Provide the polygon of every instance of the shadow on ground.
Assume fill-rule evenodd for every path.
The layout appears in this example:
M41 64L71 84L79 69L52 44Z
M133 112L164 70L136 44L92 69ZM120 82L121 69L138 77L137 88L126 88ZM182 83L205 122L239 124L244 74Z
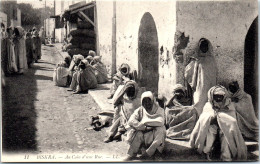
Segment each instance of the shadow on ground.
M6 78L6 85L3 89L2 96L2 102L3 106L2 111L2 122L3 126L2 133L2 147L4 152L32 152L37 151L36 132L37 131L36 126L36 120L37 114L36 114L34 102L39 100L36 99L37 89L37 85L36 80L40 77L34 76L37 69L33 67L27 71L24 75L12 75ZM45 78L44 76L39 78Z

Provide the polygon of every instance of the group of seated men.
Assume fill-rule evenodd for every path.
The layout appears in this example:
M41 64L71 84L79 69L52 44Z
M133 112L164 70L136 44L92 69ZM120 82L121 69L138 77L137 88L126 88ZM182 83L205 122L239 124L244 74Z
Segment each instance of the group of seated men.
M204 154L207 160L211 160L216 143L220 143L220 154L219 158L224 161L239 160L247 160L247 148L244 141L248 139L258 141L258 119L256 116L252 102L251 96L243 91L239 86L238 81L233 81L228 85L227 90L224 86L218 85L212 86L206 93L208 101L204 104L201 113L198 112L198 107L192 103L194 98L188 94L188 88L180 84L176 84L173 89L171 98L167 101L165 97L155 96L156 94L146 90L145 87L139 87L137 79L136 71L130 71L129 64L123 63L119 68L118 72L113 76L113 82L108 99L112 98L114 107L114 112L112 124L109 130L109 136L103 141L106 143L116 140L123 140L129 144L126 161L130 161L136 159L138 154L141 154L140 159L148 159L160 158L164 148L166 137L170 139L180 139L189 140L190 146L196 149L199 153ZM70 86L70 90L75 93L85 93L92 88L96 88L98 83L104 83L108 81L106 69L99 56L96 56L95 52L90 51L88 57L85 58L81 55L74 55L72 61L69 55L64 61L58 64L54 72L54 80L57 86ZM215 142L218 138L221 142Z
M65 57L64 61L60 62L56 67L53 74L53 80L57 86L65 87L69 86L71 88L67 91L73 91L74 94L84 93L88 93L88 90L96 88L98 84L106 83L108 80L108 74L105 66L101 61L101 57L95 55L97 54L93 51L89 51L89 55L85 58L81 55L74 55L72 59L71 60L71 56L67 55Z
M166 137L170 139L180 139L189 140L190 146L205 156L206 159L210 161L213 155L215 144L220 142L220 156L218 158L224 161L239 160L247 160L247 148L244 141L248 139L258 141L258 119L255 113L250 95L244 92L239 86L238 81L233 81L229 84L228 89L220 85L215 85L208 90L208 101L204 106L201 114L199 115L191 100L187 93L187 88L180 84L176 84L173 88L173 94L167 102L166 98L155 96L156 94L146 90L144 87L139 87L137 83L130 72L130 67L126 64L122 64L118 72L113 78L113 85L111 89L111 94L108 98L113 97L113 104L115 108L112 125L110 126L108 137L103 141L106 143L116 140L123 140L129 144L126 161L137 159L137 155L140 154L139 159L151 160L154 159L160 159L165 143ZM216 138L221 141L216 142Z

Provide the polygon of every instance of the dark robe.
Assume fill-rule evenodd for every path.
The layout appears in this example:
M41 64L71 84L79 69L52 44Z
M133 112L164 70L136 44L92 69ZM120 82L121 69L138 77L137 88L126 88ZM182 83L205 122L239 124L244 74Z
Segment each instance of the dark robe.
M32 39L33 38L30 37L26 38L26 52L27 62L29 66L33 61L34 57L33 59L33 52Z
M33 56L34 60L38 60L41 59L41 41L40 37L34 37L32 38L33 52Z

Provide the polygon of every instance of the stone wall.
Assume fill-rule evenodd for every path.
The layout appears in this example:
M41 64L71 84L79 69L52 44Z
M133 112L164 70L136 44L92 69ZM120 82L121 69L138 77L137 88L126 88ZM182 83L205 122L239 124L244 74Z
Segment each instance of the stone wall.
M177 30L184 32L186 36L189 36L189 44L186 50L187 54L193 54L196 48L199 39L203 37L208 39L213 46L213 54L217 62L218 70L218 82L224 85L234 79L239 81L240 87L244 85L243 79L244 75L244 47L246 35L250 26L258 14L257 5L257 1L251 0L246 1L214 1L210 2L200 1L177 1ZM187 63L183 63L184 66Z
M111 71L112 57L112 27L113 7L113 1L96 1L97 11L98 30L100 55L102 56L102 63L103 61L105 65L106 64L108 70Z
M144 69L138 56L140 55L140 37L141 21L145 14L151 15L150 21L154 22L158 41L157 54L150 55L158 55L158 58L153 58L158 60L158 74L159 78L158 85L158 93L169 98L173 85L177 83L184 83L183 75L186 64L185 57L183 63L176 63L175 57L174 53L192 54L195 50L199 39L203 37L209 39L213 46L213 52L217 62L218 70L218 82L224 84L234 79L238 80L243 88L244 64L244 45L245 37L250 26L258 14L257 7L257 1L251 0L246 1L155 1L116 1L116 37L117 41L116 66L119 67L121 63L128 63L132 69L136 69L140 74L140 70ZM100 52L103 61L110 69L112 62L112 31L113 1L97 1L98 28ZM186 39L188 44L185 43L181 50L178 50L178 38L179 33L182 38ZM154 75L154 70L150 68L146 68L147 75ZM149 80L153 80L157 76L151 76ZM156 32L151 31L151 35ZM147 61L151 61L150 56Z
M117 66L124 62L129 63L130 67L140 72L140 69L146 69L147 76L151 75L149 81L153 82L157 78L154 71L152 67L145 68L141 68L140 60L138 60L138 56L140 52L138 42L140 42L141 30L141 21L145 14L148 14L152 16L147 21L150 25L149 21L154 22L155 26L156 31L148 31L152 35L157 32L158 41L157 54L150 54L157 61L158 67L158 76L159 80L158 85L158 93L166 96L170 93L171 87L175 84L177 80L176 73L176 64L172 57L172 49L174 45L174 37L176 29L176 1L127 1L129 2L121 1L117 1L116 6L117 4ZM153 43L148 43L154 45ZM149 27L146 28L149 30ZM155 62L152 63L156 64Z

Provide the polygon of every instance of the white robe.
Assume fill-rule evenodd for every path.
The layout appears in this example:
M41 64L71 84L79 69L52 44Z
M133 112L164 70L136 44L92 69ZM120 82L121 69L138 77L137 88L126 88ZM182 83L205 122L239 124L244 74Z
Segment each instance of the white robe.
M217 65L214 56L212 56L212 47L210 43L209 44L209 49L207 53L202 55L204 55L204 57L198 55L196 60L192 61L186 66L185 71L185 79L187 80L193 91L193 100L194 106L196 109L198 113L198 115L200 115L206 102L207 102L207 93L210 88L216 85L217 81ZM201 53L198 49L198 54Z

